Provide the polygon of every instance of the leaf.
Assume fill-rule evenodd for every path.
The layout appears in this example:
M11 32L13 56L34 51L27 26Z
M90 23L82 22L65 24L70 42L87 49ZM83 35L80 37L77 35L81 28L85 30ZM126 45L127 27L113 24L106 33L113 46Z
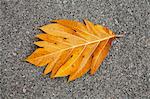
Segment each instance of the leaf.
M40 47L40 48L36 49L31 55L27 57L26 61L27 61L37 66L46 66L46 67L43 74L45 75L51 72L51 78L69 76L69 81L75 80L76 79L80 77L86 73L90 70L90 73L93 74L97 71L100 66L100 65L106 57L109 51L111 46L111 42L117 37L112 31L100 25L95 25L91 22L87 20L84 20L85 24L77 21L69 20L52 20L53 23L40 27L40 29L45 33L42 33L35 36L43 41L41 41L33 43Z

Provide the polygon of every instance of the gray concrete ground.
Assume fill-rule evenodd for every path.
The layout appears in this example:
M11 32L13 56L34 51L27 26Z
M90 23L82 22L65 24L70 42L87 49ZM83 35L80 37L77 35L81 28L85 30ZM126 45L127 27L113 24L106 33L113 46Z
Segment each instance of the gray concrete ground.
M0 0L0 99L150 99L150 0ZM52 80L47 76L42 78L41 74L44 68L38 68L28 63L20 61L28 55L31 54L36 47L33 42L37 40L33 37L40 32L36 27L47 24L49 20L56 19L61 19L59 18L79 20L86 18L90 20L95 23L99 23L110 28L117 34L121 34L122 32L126 32L126 37L120 39L114 42L113 46L108 57L103 63L101 67L98 71L94 76L90 76L87 74L81 78L67 84L67 78L59 78Z

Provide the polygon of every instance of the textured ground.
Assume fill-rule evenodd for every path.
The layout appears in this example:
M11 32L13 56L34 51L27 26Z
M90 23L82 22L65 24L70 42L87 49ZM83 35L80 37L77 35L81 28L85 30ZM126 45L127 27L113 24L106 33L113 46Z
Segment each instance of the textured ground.
M57 99L69 99L73 98L82 99L123 99L150 99L150 0L0 0L0 99ZM67 84L67 78L58 78L54 80L51 79L47 76L42 78L41 74L44 68L38 68L28 63L20 61L28 55L31 54L36 47L33 43L35 40L34 35L41 32L36 27L49 23L48 21L54 19L60 19L60 18L80 20L86 18L90 20L95 23L99 23L112 29L116 34L120 34L126 31L126 37L120 39L114 42L113 46L107 58L103 63L101 67L98 71L94 76L90 76L87 74L81 78Z

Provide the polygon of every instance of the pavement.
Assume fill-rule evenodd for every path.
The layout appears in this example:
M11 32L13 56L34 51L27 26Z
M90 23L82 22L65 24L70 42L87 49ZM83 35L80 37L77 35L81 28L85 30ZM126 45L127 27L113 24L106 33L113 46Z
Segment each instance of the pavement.
M0 0L0 99L150 99L150 0ZM78 79L67 84L67 77L62 78L50 79L48 75L44 77L41 74L44 68L38 68L31 64L21 61L26 57L32 53L37 47L32 43L37 40L34 36L41 32L36 28L49 23L49 20L56 19L71 19L80 21L85 18L97 24L98 23L109 28L118 34L126 33L124 38L117 39L114 43L109 54L102 64L100 69L96 73L95 75L91 76L88 73L81 78Z

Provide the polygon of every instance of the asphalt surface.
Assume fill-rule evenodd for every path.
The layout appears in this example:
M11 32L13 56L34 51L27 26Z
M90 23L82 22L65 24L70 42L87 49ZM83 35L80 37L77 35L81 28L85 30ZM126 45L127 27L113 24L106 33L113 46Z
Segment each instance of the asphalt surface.
M0 99L150 99L150 0L0 0ZM44 68L38 68L28 63L22 61L22 59L31 54L37 47L32 43L37 40L33 37L40 32L37 28L38 27L49 23L49 20L56 19L72 19L80 21L85 18L91 20L92 22L101 24L111 29L117 34L126 33L124 38L121 38L115 41L111 50L108 56L99 69L95 75L91 76L88 73L81 78L67 84L67 77L54 79L50 79L49 76L43 77L41 74Z

